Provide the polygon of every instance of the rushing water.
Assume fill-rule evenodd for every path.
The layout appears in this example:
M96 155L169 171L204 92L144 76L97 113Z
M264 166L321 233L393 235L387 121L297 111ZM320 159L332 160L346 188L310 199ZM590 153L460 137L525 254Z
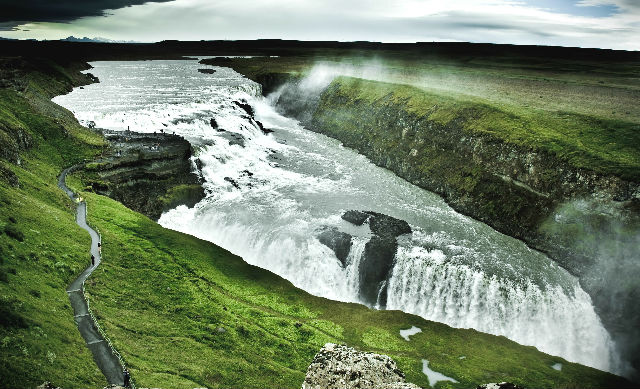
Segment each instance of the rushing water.
M304 129L296 121L278 114L265 98L260 97L260 86L229 69L215 67L215 74L200 74L196 61L142 61L138 62L96 62L91 72L102 81L53 100L72 110L81 122L94 121L99 128L153 132L162 129L182 135L194 144L207 196L192 209L182 206L161 215L160 224L211 241L243 257L247 262L273 271L313 294L343 301L358 301L358 266L370 232L367 225L356 227L339 218L344 211L353 209L377 211L410 222L414 232L400 237L396 260L388 285L387 307L417 314L427 319L504 336L523 344L532 345L545 352L604 370L620 371L615 347L595 312L590 299L575 279L543 254L529 249L522 242L499 233L484 224L455 212L438 196L408 183L332 139ZM354 236L354 243L344 268L330 249L319 242L316 236L323 226L333 226ZM234 101L247 100L256 109L256 118L275 133L265 135L251 118ZM212 117L225 132L217 131L209 125ZM230 137L232 133L244 138L244 145Z

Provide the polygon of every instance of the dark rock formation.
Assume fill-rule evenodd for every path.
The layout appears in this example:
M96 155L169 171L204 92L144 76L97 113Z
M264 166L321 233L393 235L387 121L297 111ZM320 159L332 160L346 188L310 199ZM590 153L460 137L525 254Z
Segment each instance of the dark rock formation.
M240 187L238 183L233 179L230 177L224 177L224 181L226 181L230 183L231 185L237 189L240 189Z
M361 352L346 346L327 343L315 356L307 371L302 387L304 389L376 389L380 388L391 389L420 389L416 385L406 382L404 373L398 368L394 360L388 356L373 353Z
M218 124L216 120L214 119L216 118L211 118L210 121L210 125L214 130L218 130Z
M344 213L341 217L342 219L351 223L355 225L359 226L365 223L370 216L370 214L361 211L353 210L349 210Z
M412 231L409 225L406 221L402 220L386 215L374 212L366 212L372 216L369 220L369 225L372 232L373 233L381 237L395 238L403 234L411 233Z
M320 242L333 250L336 256L341 263L343 267L346 266L346 260L349 254L352 244L352 235L339 231L335 226L330 228L326 228L317 236Z
M103 159L87 164L85 169L92 173L91 188L96 192L110 197L121 202L128 207L144 214L153 219L158 219L162 212L183 204L193 206L205 196L199 176L192 172L191 155L191 146L185 139L177 135L163 134L145 134L126 131L126 132L103 131L110 144L109 153Z
M265 128L261 122L256 120L255 123L258 128L262 131L262 133L266 135L267 134L274 132L273 130Z
M403 234L412 233L411 228L407 222L390 216L375 212L351 210L341 215L342 219L356 225L362 225L368 221L373 237L366 243L362 259L359 265L359 283L360 287L359 294L360 299L370 305L377 305L383 308L386 304L386 286L394 261L398 245L396 238Z
M360 287L359 294L360 299L370 305L378 305L383 309L386 304L386 284L393 266L396 252L398 247L395 237L382 237L375 235L366 243L359 269L359 283Z
M244 111L245 111L248 116L253 117L254 117L255 113L252 107L245 101L241 100L242 101L233 101L234 104Z
M86 73L86 76L94 83L100 83L99 78L91 73Z
M198 72L205 74L213 74L217 71L215 69L207 68L202 68L198 69Z

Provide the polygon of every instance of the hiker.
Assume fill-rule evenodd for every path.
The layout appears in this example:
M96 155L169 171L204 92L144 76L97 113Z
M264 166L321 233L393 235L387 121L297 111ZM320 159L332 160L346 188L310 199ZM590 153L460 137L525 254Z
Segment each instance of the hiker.
M98 245L98 249L100 255L101 253L101 242L98 242L97 247Z
M130 374L126 368L123 371L124 382L123 386L126 388L129 388L130 386Z
M95 257L92 253L91 258L91 263L93 267L95 264Z

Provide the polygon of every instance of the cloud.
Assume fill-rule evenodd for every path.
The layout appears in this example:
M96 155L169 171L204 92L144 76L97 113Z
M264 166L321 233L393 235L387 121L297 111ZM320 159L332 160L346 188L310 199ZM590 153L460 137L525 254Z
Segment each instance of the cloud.
M438 41L460 41L593 47L634 50L640 50L640 4L635 0L574 0L565 10L539 6L539 0L454 0L445 2L440 0L390 0L386 2L375 2L364 0L296 0L177 0L172 2L152 3L109 11L108 17L84 17L69 23L32 23L19 26L21 31L7 31L2 36L18 38L59 39L70 35L93 37L99 36L115 40L158 41L167 39L192 40L275 38L309 40L338 40L342 41L363 40L391 42ZM568 12L583 7L615 6L616 12L595 15L590 13L574 14Z
M0 0L0 29L8 30L12 29L16 26L30 22L68 22L86 16L99 16L103 15L105 10L118 9L125 7L146 3L150 1L156 2L171 1L174 0Z

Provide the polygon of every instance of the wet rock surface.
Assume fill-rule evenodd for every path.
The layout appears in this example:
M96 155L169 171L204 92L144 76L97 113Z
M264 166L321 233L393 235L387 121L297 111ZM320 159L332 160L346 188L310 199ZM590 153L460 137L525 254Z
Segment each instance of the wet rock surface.
M254 109L246 101L242 100L238 101L233 101L234 104L239 108L246 112L246 114L250 117L254 117L255 115Z
M87 171L94 173L90 186L96 192L110 197L121 202L128 207L157 220L162 212L182 204L192 207L205 196L199 176L192 171L191 157L192 152L190 143L180 136L162 133L146 134L131 132L119 132L103 130L105 137L110 143L109 151L99 160L86 165Z
M342 219L356 225L362 225L367 221L373 236L365 245L363 256L358 269L360 290L359 297L369 305L376 305L383 309L386 304L386 286L394 261L398 245L396 237L412 232L411 228L406 221L376 212L368 211L349 210L342 215Z
M342 219L351 223L355 225L359 226L365 223L369 217L370 215L367 213L361 211L353 210L349 210L344 213L341 217Z
M320 242L333 250L336 256L341 263L343 267L346 266L346 260L349 254L352 244L352 236L347 233L339 231L336 227L327 227L317 236Z
M398 368L394 360L387 356L373 353L361 352L346 346L327 343L316 355L308 368L305 379L302 385L302 389L343 389L356 388L365 389L384 388L407 389L419 389L417 385L406 382L404 373Z

